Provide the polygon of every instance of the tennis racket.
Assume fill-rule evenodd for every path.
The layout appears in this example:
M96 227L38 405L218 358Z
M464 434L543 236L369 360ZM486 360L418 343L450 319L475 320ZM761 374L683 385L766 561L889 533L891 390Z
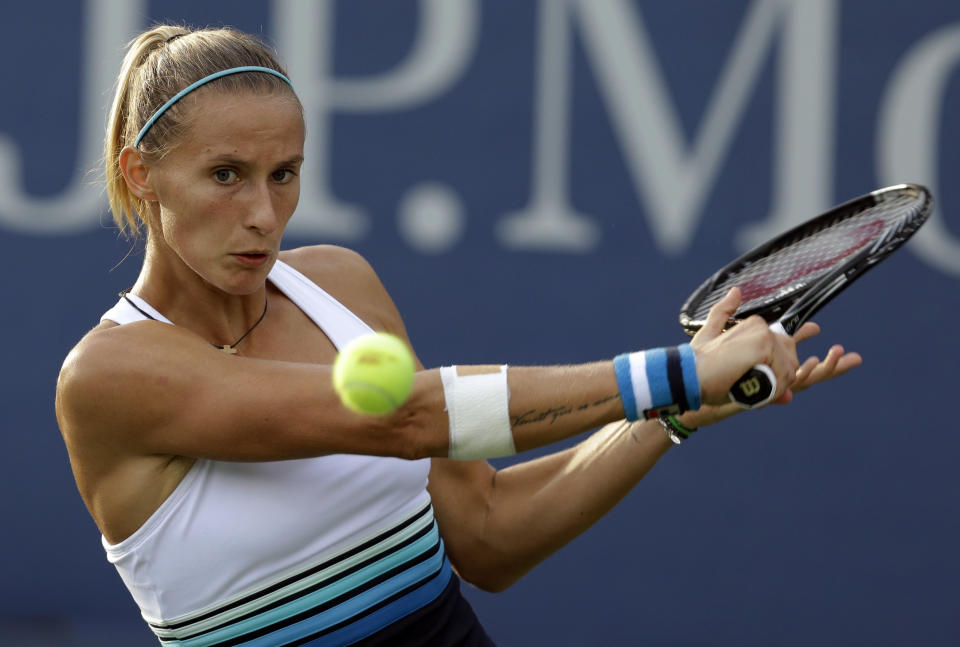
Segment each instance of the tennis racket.
M719 270L692 293L681 309L679 320L684 330L692 336L705 324L709 310L735 285L741 289L742 302L727 327L752 315L761 315L776 333L792 335L799 327L848 286L899 248L923 225L932 210L932 197L925 187L913 184L902 184L878 190L840 205L757 247ZM757 365L738 380L730 390L730 399L746 409L761 406L771 401L778 384L772 370L767 365Z

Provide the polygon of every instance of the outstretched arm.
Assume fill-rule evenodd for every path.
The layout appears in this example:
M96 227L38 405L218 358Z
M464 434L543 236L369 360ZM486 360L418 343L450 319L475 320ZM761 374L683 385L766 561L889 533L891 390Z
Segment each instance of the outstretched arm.
M69 355L61 374L57 402L58 418L68 442L79 440L76 446L109 446L126 455L164 455L233 460L281 460L335 453L350 453L413 458L449 456L449 421L444 390L439 369L418 371L410 400L388 418L361 417L342 407L332 387L331 366L226 356L186 329L155 322L139 322L92 333ZM572 366L512 367L508 374L510 431L515 449L521 451L553 443L625 417L612 360ZM724 403L728 387L751 366L763 362L773 367L784 390L791 383L798 364L793 339L771 333L763 321L756 317L721 335L699 335L693 341L702 402L712 404ZM357 300L393 305L367 263L340 275L359 284ZM385 315L381 328L405 336L399 315ZM461 375L499 370L494 366L458 367Z
M451 558L462 577L484 590L496 591L504 589L565 544L593 525L630 491L673 444L657 421L629 423L621 421L606 425L572 448L497 471L483 460L468 463L434 459L429 483L435 509ZM798 368L792 391L781 396L780 403L790 402L794 393L840 375L860 364L860 356L834 346L823 361L811 357ZM703 427L743 411L732 403L709 405L680 417L687 427ZM810 322L793 336L798 343L819 333L819 328ZM714 321L715 329L705 330L706 339L713 339L722 327L722 321ZM723 305L732 313L736 307L732 300Z

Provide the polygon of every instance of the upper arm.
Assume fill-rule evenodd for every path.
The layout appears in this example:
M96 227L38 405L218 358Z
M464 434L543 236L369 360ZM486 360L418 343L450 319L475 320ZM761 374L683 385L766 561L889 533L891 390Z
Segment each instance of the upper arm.
M428 487L439 527L452 565L463 579L484 590L493 591L503 590L516 579L511 575L504 576L509 570L498 567L510 561L503 551L503 547L497 544L490 532L490 521L497 470L486 461L458 461L435 457L431 462L430 478Z
M277 460L340 453L419 457L442 451L432 439L445 442L436 422L443 407L432 401L434 375L418 374L417 398L387 418L358 417L340 405L330 380L330 366L225 356L190 333L167 324L141 322L90 334L67 358L58 381L57 416L69 445L109 444L121 452L144 455L175 455L226 460Z
M445 418L438 374L419 371L408 403L386 418L361 417L343 408L332 387L330 365L284 362L223 355L186 330L156 322L141 322L91 332L68 356L58 381L57 416L66 439L103 443L141 454L177 455L226 460L278 460L334 453L350 453L417 458L446 452ZM313 246L284 253L284 260L303 272L372 327L406 337L400 315L372 267L359 254L336 246Z

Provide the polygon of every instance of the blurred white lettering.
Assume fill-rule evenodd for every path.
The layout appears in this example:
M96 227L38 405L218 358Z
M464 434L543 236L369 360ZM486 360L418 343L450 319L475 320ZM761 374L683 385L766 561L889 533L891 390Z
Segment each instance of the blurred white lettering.
M600 244L600 231L593 218L574 212L569 199L569 111L572 100L570 92L570 39L569 0L546 0L539 3L538 40L533 138L533 161L530 202L524 210L504 217L497 225L498 237L506 246L521 249L539 249L572 252L591 252Z
M77 118L77 161L72 177L64 190L52 196L32 196L23 191L21 155L10 138L0 133L0 224L16 231L33 234L63 234L87 229L96 224L105 207L101 187L89 173L99 168L103 150L104 118L112 96L111 90L122 61L123 51L120 45L132 37L147 9L145 0L87 0L87 17L85 24L80 106Z
M472 57L479 26L479 9L476 0L419 0L420 20L411 53L389 73L364 79L336 79L331 76L333 41L334 0L277 0L273 6L276 42L283 44L289 70L304 108L309 131L305 156L309 163L310 181L303 182L300 205L288 228L291 234L315 237L333 237L345 241L359 240L369 230L369 219L359 206L345 204L335 199L330 188L332 147L330 141L331 116L335 111L374 112L401 109L425 103L441 95L457 80Z
M589 254L601 248L600 217L575 211L571 197L572 82L574 72L572 34L578 33L656 247L673 256L689 250L737 133L750 128L741 124L766 66L775 64L774 139L771 146L770 208L765 218L731 234L736 245L744 249L828 208L834 203L835 138L840 35L840 0L754 0L747 7L696 128L689 137L683 128L637 0L540 0L537 17L529 200L522 210L501 216L494 231L500 244L514 250ZM352 243L366 238L372 222L361 206L336 199L332 186L334 155L331 133L335 114L382 113L424 106L450 92L476 55L483 4L476 0L417 0L417 20L409 52L388 71L352 79L333 76L335 0L272 0L273 41L281 45L304 107L310 135L299 211L287 230L293 235ZM75 166L66 185L55 195L32 195L25 190L23 152L10 136L0 133L0 229L29 235L68 234L93 228L107 211L102 189L92 172L100 166L104 120L125 42L142 28L150 7L147 0L86 0L78 114L63 116L76 122ZM949 25L926 35L913 45L893 69L881 103L876 132L877 186L913 180L930 186L936 195L944 94L960 63L960 25ZM444 253L462 242L470 209L456 189L425 177L402 194L397 213L398 232L420 253ZM948 228L943 211L938 209L910 246L929 266L960 278L960 235ZM703 56L725 44L713 43Z
M942 109L944 91L960 60L960 26L953 25L940 29L924 38L908 52L893 73L883 99L877 132L877 173L883 183L917 182L926 184L937 197L939 144L942 130ZM944 221L942 209L937 208L929 220L910 243L911 248L926 262L948 274L960 277L960 240L950 232Z
M805 219L829 204L832 185L832 131L835 103L833 91L837 16L836 0L760 0L751 6L692 145L687 146L641 15L633 3L623 0L541 0L541 13L552 18L541 20L541 44L532 197L529 207L501 223L501 239L510 246L521 248L546 248L562 251L589 251L599 244L591 220L570 210L565 177L567 170L569 56L568 21L561 14L571 10L582 27L584 43L631 174L638 199L643 203L658 247L676 255L687 250L708 197L780 22L785 23L779 70L779 104L772 217L750 231L746 238L764 238L792 223Z

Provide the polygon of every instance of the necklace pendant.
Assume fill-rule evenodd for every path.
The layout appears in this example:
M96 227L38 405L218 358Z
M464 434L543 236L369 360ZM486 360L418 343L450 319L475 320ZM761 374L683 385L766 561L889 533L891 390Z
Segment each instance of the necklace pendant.
M223 346L218 347L221 351L227 354L232 355L236 355L238 352L236 348L228 344Z

